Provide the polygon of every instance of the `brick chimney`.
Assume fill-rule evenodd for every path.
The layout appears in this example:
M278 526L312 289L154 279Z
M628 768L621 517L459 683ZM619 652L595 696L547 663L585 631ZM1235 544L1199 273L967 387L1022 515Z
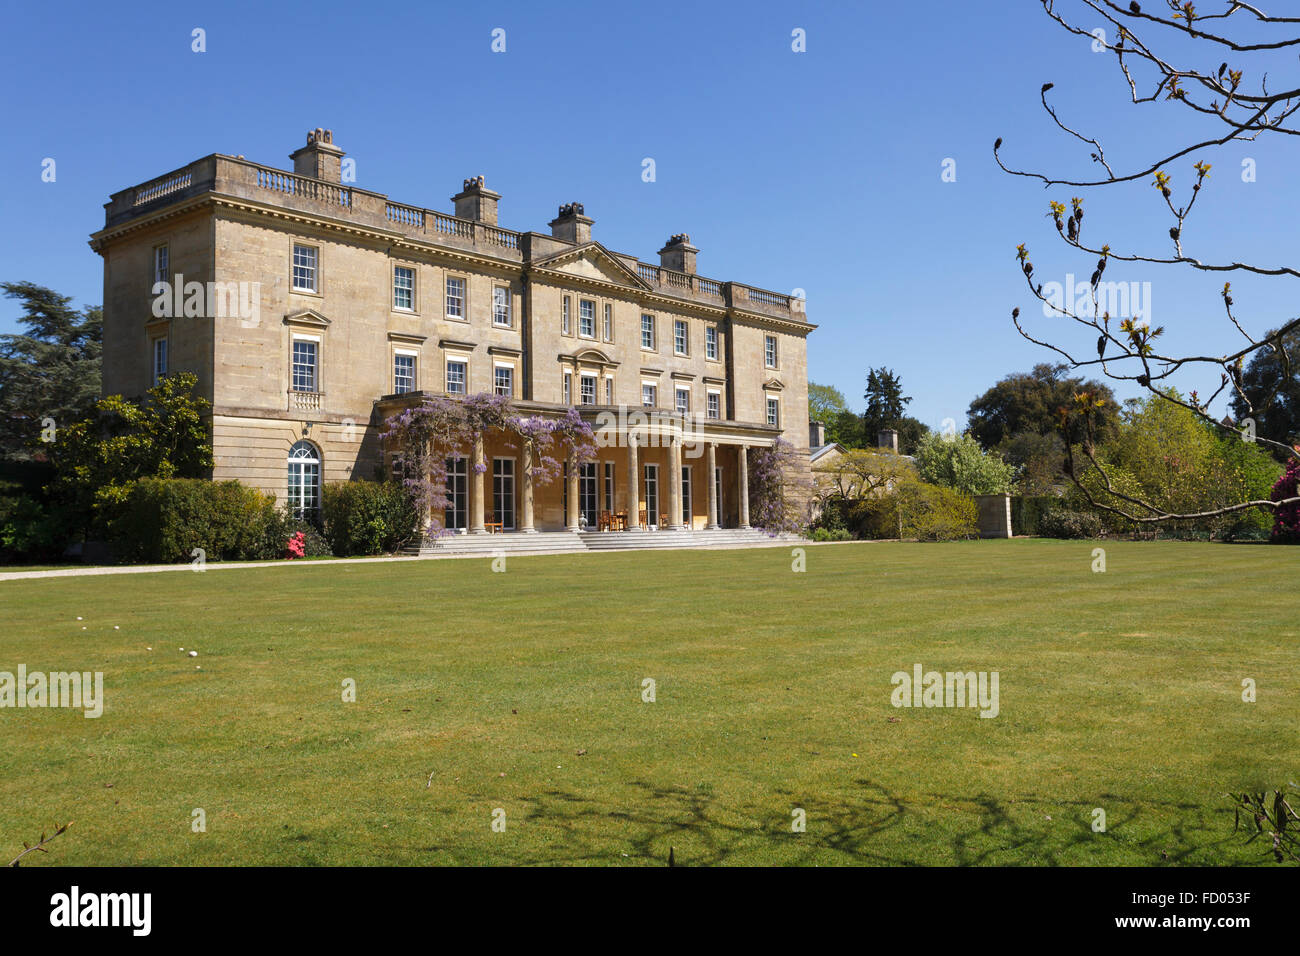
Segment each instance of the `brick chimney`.
M451 198L455 205L455 217L469 219L495 226L498 225L498 203L501 198L499 194L485 187L483 175L463 180L463 191Z
M581 244L591 241L591 227L594 221L584 215L583 204L574 202L561 205L556 218L549 223L553 237L575 244Z
M308 132L306 145L293 152L290 157L294 164L294 172L298 175L337 183L341 183L341 160L346 153L333 144L332 131L317 128Z
M661 263L661 267L683 273L696 274L696 257L699 250L691 244L689 234L674 234L659 252Z
M891 429L885 429L878 432L878 447L891 450L896 454L898 453L898 431Z

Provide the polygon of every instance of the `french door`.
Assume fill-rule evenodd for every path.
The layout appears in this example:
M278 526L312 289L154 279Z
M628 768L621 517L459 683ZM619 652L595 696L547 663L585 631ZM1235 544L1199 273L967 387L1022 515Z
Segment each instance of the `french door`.
M445 510L445 529L450 530L466 530L468 526L468 460L464 456L446 459L446 490L447 506Z
M723 498L722 494L723 486L722 476L723 472L721 466L714 468L715 499L716 505L716 522L720 528L724 525L723 514L724 516Z
M515 526L515 460L508 458L495 458L493 462L493 498L494 520L501 523L503 530L513 530Z
M689 530L692 526L692 470L690 466L683 464L681 477L682 487L682 524Z
M587 529L595 529L597 524L598 497L597 466L595 462L581 464L579 472L579 507L581 516L585 517Z
M658 488L659 464L646 464L644 468L645 472L645 489L644 498L648 524L654 526L659 525L659 509Z

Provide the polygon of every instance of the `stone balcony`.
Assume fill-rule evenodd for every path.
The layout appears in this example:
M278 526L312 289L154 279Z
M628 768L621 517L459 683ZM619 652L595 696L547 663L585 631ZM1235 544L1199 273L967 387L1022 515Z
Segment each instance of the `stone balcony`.
M390 201L386 195L348 185L308 177L215 153L149 181L113 194L105 207L105 229L110 229L137 217L210 193L266 204L402 235L410 239L522 265L565 246L564 241L536 232L523 233L429 209ZM620 256L656 294L723 308L732 308L807 324L803 299L735 282L721 281L673 270L628 256Z

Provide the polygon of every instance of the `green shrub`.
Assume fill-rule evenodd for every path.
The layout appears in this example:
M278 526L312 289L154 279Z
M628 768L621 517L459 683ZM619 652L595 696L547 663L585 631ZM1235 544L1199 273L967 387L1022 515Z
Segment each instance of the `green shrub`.
M296 533L301 532L304 536L304 557L327 557L333 554L329 544L321 533L319 525L311 520L292 516L278 508L263 530L259 557L264 560L286 558L288 541Z
M1074 509L1059 503L1047 509L1038 519L1037 534L1045 537L1069 539L1081 539L1103 537L1106 531L1106 524L1096 512Z
M854 503L846 517L846 523L861 537L915 539L925 541L961 540L978 535L977 509L974 499L965 493L914 479L906 479L896 483L887 493L874 498Z
M0 562L49 560L62 555L70 536L66 515L62 509L39 500L31 495L6 493L13 489L0 486Z
M808 535L809 539L816 542L833 541L843 541L852 540L852 536L846 529L842 528L830 529L822 527L812 528Z
M1017 495L1011 498L1011 522L1014 535L1041 535L1040 524L1043 516L1054 507L1059 507L1061 500L1058 495L1022 496Z
M207 560L239 560L283 557L287 533L275 545L281 529L281 512L276 510L274 497L245 486L236 481L214 482L202 479L142 479L126 487L124 498L110 525L108 538L117 559L130 562L165 563L191 561L194 549L202 549Z
M324 537L335 555L343 556L393 553L414 537L420 518L404 487L398 482L357 481L326 484L323 490L322 508Z

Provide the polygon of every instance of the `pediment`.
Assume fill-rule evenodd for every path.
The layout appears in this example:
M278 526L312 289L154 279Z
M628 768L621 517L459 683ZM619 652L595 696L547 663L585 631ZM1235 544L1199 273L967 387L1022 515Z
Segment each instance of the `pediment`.
M773 378L764 384L763 388L767 390L774 390L778 391L783 390L784 387L782 382L778 378Z
M284 324L326 328L332 321L314 309L309 308L284 315Z
M594 241L559 253L535 262L534 267L584 279L649 290L649 285L619 259L599 243Z

